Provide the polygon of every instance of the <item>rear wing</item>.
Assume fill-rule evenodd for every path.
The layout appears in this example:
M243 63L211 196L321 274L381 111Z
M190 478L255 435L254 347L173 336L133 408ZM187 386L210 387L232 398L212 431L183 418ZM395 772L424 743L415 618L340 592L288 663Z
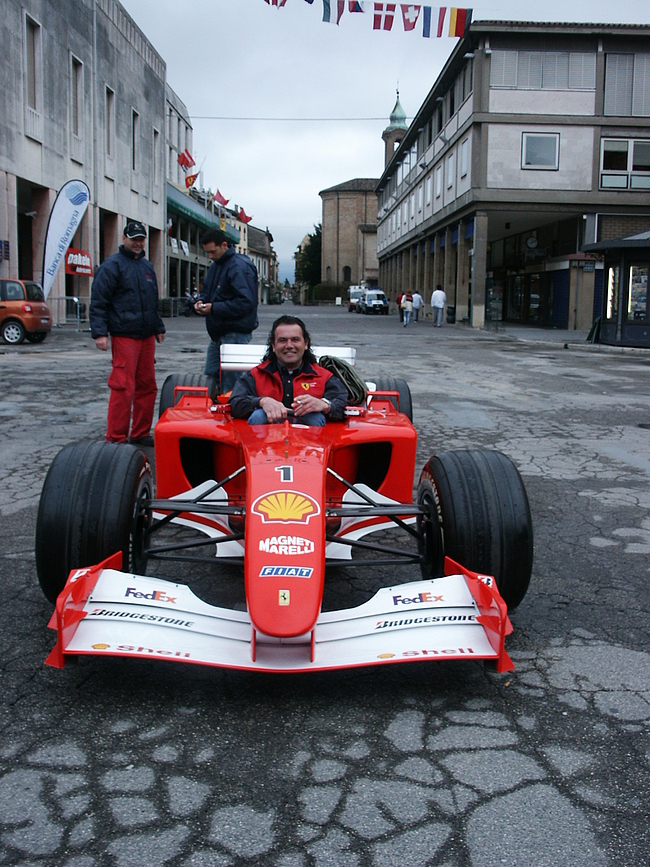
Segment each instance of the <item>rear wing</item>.
M225 371L243 371L251 369L261 362L267 349L266 345L256 344L221 344L220 351L221 369ZM313 346L312 351L318 360L322 356L332 356L343 360L355 367L356 355L356 348L350 347Z

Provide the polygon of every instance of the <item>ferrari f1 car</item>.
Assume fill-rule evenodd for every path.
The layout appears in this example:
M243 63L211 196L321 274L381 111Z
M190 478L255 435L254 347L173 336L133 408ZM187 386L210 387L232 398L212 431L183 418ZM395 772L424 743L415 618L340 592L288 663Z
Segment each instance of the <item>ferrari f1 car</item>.
M425 660L492 660L500 672L514 667L503 645L511 627L507 612L519 604L529 585L533 553L532 522L524 484L512 461L496 450L447 451L434 455L424 465L413 497L417 434L412 422L411 395L405 380L384 378L370 384L366 401L346 409L345 418L317 428L290 423L254 427L232 417L213 381L205 376L169 376L161 392L161 414L155 429L155 491L148 456L134 446L82 441L64 448L53 461L45 481L37 517L36 562L40 586L55 608L50 623L58 638L46 662L57 668L79 655L132 656L270 672L297 672ZM340 610L323 610L322 601L328 568L337 564L354 576L362 570L389 571L392 581L361 604ZM197 562L219 583L228 562L242 565L246 604L230 609L205 602L185 583ZM153 577L156 560L180 560L178 583ZM392 583L401 566L420 566L420 580ZM366 537L392 527L391 544L374 543Z

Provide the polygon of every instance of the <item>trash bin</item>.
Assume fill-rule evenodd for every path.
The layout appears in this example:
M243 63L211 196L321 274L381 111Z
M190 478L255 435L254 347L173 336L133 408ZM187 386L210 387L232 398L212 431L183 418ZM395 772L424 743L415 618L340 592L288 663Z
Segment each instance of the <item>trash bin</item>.
M455 306L447 306L447 324L455 324L455 320L456 316L455 311Z

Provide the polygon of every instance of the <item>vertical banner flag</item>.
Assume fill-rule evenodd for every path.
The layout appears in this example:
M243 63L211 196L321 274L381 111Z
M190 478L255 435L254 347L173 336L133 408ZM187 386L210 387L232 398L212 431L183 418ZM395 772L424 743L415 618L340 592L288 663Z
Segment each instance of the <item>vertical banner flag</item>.
M396 7L396 3L374 2L374 7L373 30L379 30L381 29L390 31L392 28Z
M410 31L414 29L418 20L421 8L421 5L401 4L401 10L403 19L404 31Z
M42 286L45 299L47 299L59 267L88 207L90 196L89 188L85 182L75 179L69 181L61 188L53 205L49 217L44 249L42 281Z

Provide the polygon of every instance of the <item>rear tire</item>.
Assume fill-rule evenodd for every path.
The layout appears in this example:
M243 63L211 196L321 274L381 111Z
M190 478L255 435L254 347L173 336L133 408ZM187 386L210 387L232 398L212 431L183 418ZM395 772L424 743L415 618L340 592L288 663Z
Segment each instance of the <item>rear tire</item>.
M8 320L3 323L1 330L2 337L5 343L11 345L17 345L22 344L25 338L25 329L21 322L17 320Z
M159 409L159 416L162 416L166 410L174 405L174 392L176 387L181 386L207 387L210 398L215 402L218 394L218 386L216 380L211 376L207 376L203 374L173 374L168 376L165 380L161 390Z
M422 472L418 489L418 503L428 502L428 498L436 502L444 554L472 571L494 576L500 593L510 610L514 609L522 601L529 586L533 559L533 526L528 500L521 476L511 460L497 450L446 451L429 459ZM421 566L424 577L440 577L440 561L427 556L427 549L434 551L437 537L434 517L428 520L431 527L430 538L426 536L423 544L425 559Z
M382 391L397 391L399 395L399 405L398 407L395 398L390 398L392 403L399 409L399 412L404 413L412 423L413 415L412 400L409 386L405 380L400 378L384 377L380 377L375 380L376 389Z
M80 442L65 447L55 458L48 472L41 495L37 519L35 551L38 580L47 599L54 604L64 586L71 570L95 565L118 551L123 552L123 570L142 573L147 566L144 551L144 534L150 517L142 508L142 502L153 497L153 484L150 465L143 452L131 445L100 442Z
M29 332L25 335L28 342L35 344L40 344L46 339L48 332L41 332L29 333Z

